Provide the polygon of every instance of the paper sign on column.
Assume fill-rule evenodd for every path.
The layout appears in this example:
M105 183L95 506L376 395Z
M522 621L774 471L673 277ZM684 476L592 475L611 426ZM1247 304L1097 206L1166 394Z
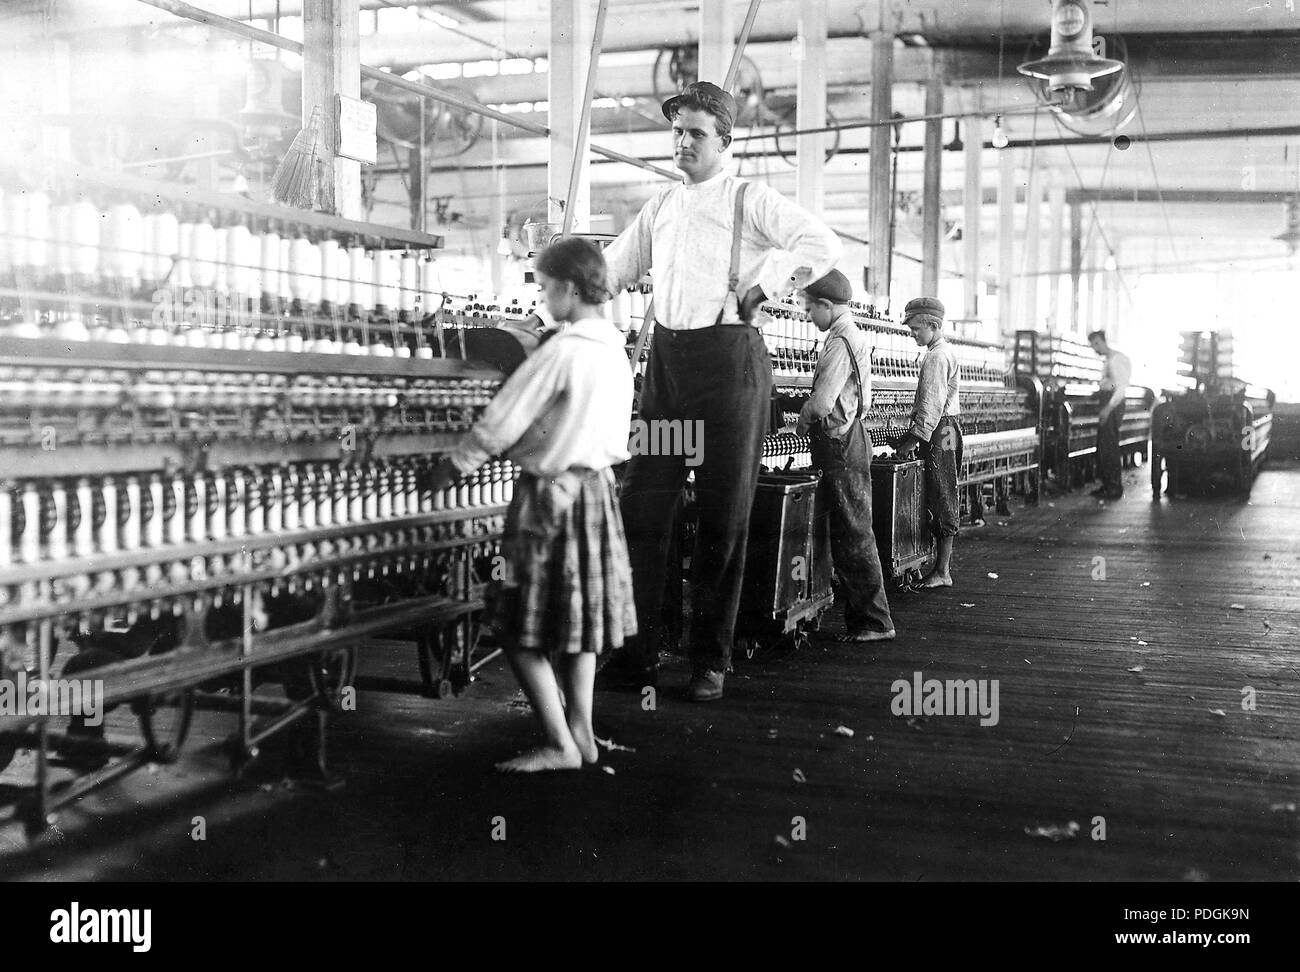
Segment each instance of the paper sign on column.
M366 164L374 165L377 160L376 121L377 113L375 104L345 96L337 95L337 139L336 154Z

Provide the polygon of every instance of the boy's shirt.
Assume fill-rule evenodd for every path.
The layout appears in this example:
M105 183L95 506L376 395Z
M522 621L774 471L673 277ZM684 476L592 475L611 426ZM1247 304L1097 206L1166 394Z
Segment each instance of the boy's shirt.
M624 347L624 335L607 320L600 318L578 321L540 346L510 377L473 427L449 457L461 474L468 474L494 455L502 455L518 463L528 473L539 476L555 476L573 467L601 469L626 461L633 394L632 377Z
M848 431L858 411L860 398L858 384L854 379L850 351L857 362L862 384L863 410L870 408L871 393L870 362L871 351L869 339L856 325L851 312L844 312L825 333L816 366L812 394L801 410L798 428L805 431L822 419L824 429L832 438L842 438Z
M929 442L940 419L944 416L959 416L959 364L955 351L944 338L940 337L927 350L922 360L915 402L908 430L922 442Z

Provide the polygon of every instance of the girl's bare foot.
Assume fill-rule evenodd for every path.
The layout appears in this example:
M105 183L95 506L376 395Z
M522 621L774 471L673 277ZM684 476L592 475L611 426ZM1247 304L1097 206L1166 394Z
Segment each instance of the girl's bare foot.
M583 762L587 764L594 764L598 761L599 751L594 735L590 728L570 722L568 727L581 755Z
M918 586L922 588L951 587L953 583L951 576L947 574L942 575L937 572L933 572L922 579Z
M505 773L527 773L579 769L583 763L583 754L576 746L571 749L557 749L546 745L523 753L512 759L496 764L496 770Z

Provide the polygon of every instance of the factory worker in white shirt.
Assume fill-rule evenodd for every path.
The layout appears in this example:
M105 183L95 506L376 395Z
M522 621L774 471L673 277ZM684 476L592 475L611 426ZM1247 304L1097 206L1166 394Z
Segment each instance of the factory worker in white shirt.
M688 473L694 472L699 526L691 570L690 656L694 670L686 698L700 702L721 699L724 674L729 666L744 569L749 518L757 484L763 436L769 431L772 375L769 352L754 320L759 304L823 277L842 256L842 246L834 233L811 214L762 183L751 183L722 171L736 113L735 99L712 83L698 81L662 105L672 125L675 163L685 178L659 192L605 252L612 294L652 273L655 319L639 411L640 421L677 423L675 442L692 442L696 448L680 455L648 455L634 448L621 499L633 568L640 633L602 674L599 684L608 688L638 688L656 683L661 615L671 529ZM646 437L650 443L666 441L663 435Z

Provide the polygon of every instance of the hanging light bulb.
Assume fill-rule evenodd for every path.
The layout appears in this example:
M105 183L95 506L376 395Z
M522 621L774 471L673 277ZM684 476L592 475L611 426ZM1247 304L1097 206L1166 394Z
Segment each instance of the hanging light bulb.
M1007 147L1009 143L1009 139L1005 131L1002 126L1002 115L996 116L993 131L991 137L991 143L995 149L1003 149Z

